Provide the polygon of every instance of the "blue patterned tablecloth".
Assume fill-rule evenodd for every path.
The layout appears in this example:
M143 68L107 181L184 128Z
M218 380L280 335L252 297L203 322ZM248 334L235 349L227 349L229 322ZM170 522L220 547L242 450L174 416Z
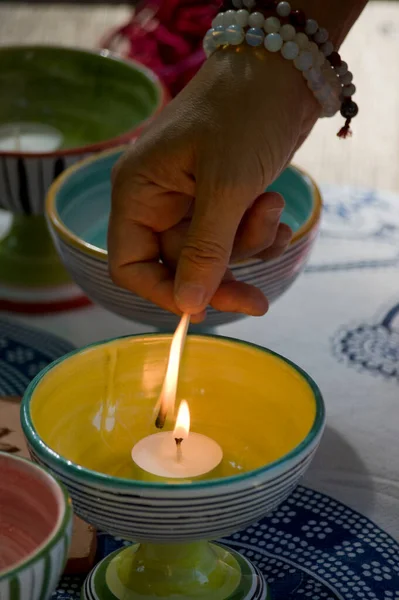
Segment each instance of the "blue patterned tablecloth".
M399 600L399 546L392 538L363 516L322 494L300 487L272 516L222 542L243 554L260 568L271 587L273 600ZM78 600L81 586L84 578L69 576L63 578L52 600ZM101 533L98 537L100 558L129 543Z
M257 525L230 538L227 543L245 554L262 569L271 585L274 600L399 600L399 392L399 197L389 193L325 186L323 190L325 202L321 234L306 271L287 294L272 307L269 314L260 319L248 319L217 329L220 334L251 341L270 348L288 357L309 372L320 386L327 405L327 427L319 450L304 483L278 511ZM144 329L96 307L61 316L35 318L37 325L66 337L77 346L115 335L138 332ZM55 598L76 600L81 581L73 578L63 578ZM99 543L101 557L123 542L100 534Z

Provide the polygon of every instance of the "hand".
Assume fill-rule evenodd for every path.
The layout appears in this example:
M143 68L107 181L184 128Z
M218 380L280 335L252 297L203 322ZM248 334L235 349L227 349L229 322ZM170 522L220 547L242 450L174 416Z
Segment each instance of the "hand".
M262 193L287 165L295 151L307 136L319 114L319 108L301 75L292 65L280 57L242 46L239 50L226 50L214 54L178 97L172 101L132 148L128 150L115 168L108 244L111 275L115 283L175 313L188 312L202 320L207 304L224 311L261 315L268 310L267 300L257 288L235 281L228 267L229 263L253 257L269 260L284 252L292 236L288 227L279 221L285 203L277 193Z

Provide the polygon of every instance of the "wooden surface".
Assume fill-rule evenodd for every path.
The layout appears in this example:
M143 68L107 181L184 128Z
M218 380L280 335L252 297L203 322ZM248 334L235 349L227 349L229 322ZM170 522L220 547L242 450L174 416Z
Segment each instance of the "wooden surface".
M377 187L399 191L399 70L397 65L399 54L399 3L379 1L369 3L368 7L350 35L343 48L343 54L354 73L358 91L357 98L361 111L354 124L355 135L350 141L339 141L335 135L341 123L340 119L324 120L319 122L309 139L296 157L296 162L309 170L317 180ZM82 6L70 5L30 5L15 3L0 5L0 45L37 42L42 43L53 43L85 47L95 47L103 33L109 28L124 22L130 11L127 6L94 5Z

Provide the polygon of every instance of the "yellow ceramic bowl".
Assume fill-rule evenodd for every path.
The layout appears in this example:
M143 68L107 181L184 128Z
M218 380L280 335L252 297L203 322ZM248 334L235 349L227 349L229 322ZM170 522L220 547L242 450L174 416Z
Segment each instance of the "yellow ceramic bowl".
M161 335L147 335L118 339L92 346L66 356L43 371L30 385L23 400L22 419L25 434L33 455L52 470L70 489L76 511L86 520L103 529L126 538L162 541L214 538L235 531L265 515L288 496L307 467L320 440L324 423L324 406L318 387L303 371L285 359L265 349L230 339L202 336L188 336L177 396L188 401L192 417L192 431L210 436L221 445L224 455L221 465L206 478L180 483L156 480L144 475L132 462L131 449L141 438L156 432L153 413L164 377L171 337ZM160 523L153 518L162 507L166 510ZM178 504L180 525L177 529L174 502ZM171 421L165 429L174 429Z

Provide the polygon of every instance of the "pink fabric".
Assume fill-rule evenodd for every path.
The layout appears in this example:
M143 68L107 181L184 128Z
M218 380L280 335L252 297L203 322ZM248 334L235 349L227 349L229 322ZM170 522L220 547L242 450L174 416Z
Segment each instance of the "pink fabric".
M29 555L49 537L57 522L60 510L51 482L28 463L14 460L10 457L1 455L0 460L0 573L18 563Z
M112 49L118 41L128 42L126 56L135 59L155 71L165 84L173 97L188 83L206 59L202 49L202 40L218 10L219 3L215 1L202 2L198 0L146 0L138 6L132 18L127 24L112 32L103 41L103 46Z

